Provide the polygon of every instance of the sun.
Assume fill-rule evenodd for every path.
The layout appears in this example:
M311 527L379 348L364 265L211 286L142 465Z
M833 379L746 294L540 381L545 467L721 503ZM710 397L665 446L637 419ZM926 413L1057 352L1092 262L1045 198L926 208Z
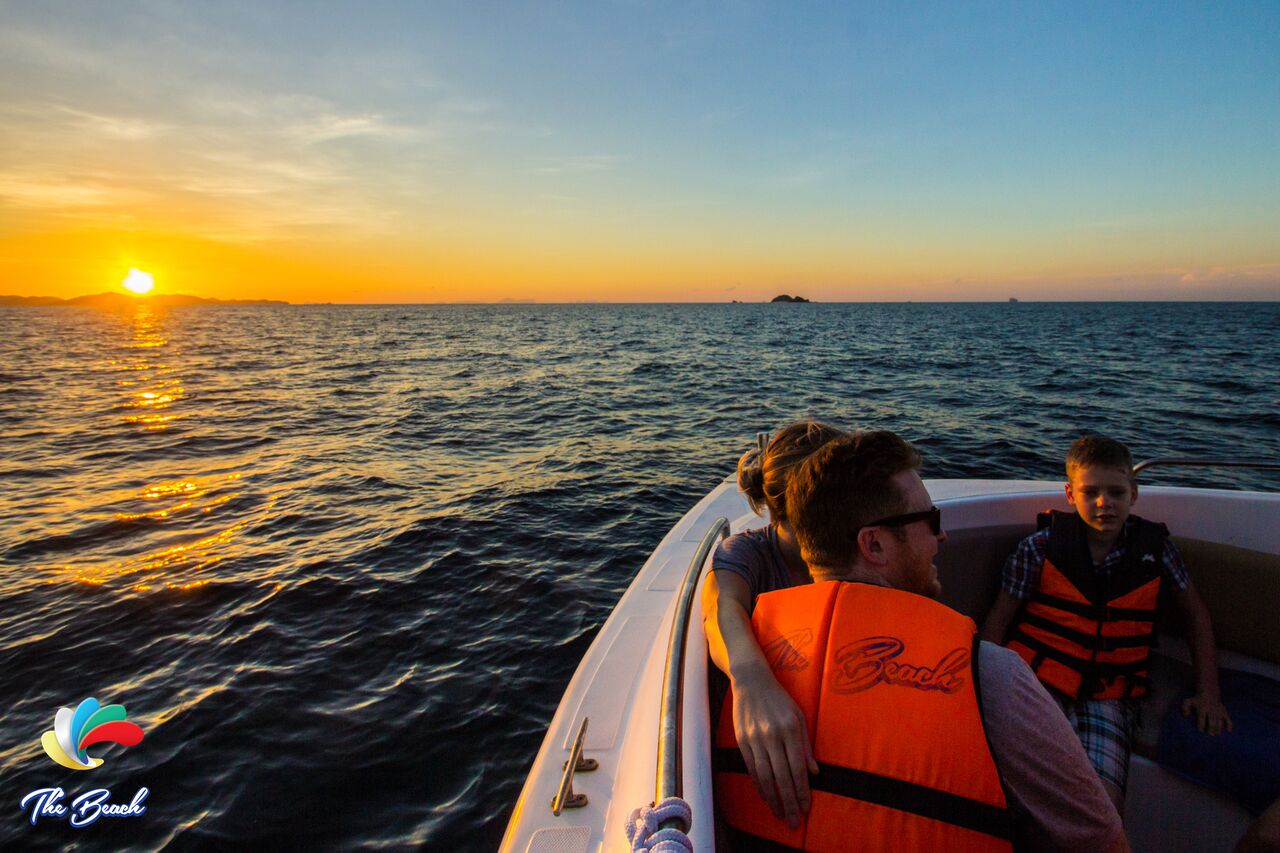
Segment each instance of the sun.
M154 278L150 273L134 268L130 268L128 273L122 283L125 288L137 295L144 295L150 292L154 287Z

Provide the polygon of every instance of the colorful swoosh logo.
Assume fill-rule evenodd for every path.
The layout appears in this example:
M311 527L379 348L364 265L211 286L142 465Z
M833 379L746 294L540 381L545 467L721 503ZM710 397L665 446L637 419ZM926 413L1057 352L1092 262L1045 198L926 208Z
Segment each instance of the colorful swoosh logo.
M131 748L143 740L144 732L140 727L126 720L126 709L121 705L102 706L95 698L85 698L74 711L64 706L56 712L54 729L43 734L40 742L51 759L64 767L75 770L90 770L102 765L104 760L87 755L86 747L107 741Z

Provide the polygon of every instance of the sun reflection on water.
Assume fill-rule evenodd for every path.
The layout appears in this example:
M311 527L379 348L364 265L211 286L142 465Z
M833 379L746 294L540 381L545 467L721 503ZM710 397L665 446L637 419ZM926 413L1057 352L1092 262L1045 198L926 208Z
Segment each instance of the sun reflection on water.
M105 517L125 526L112 535L129 537L136 552L155 536L154 548L124 557L77 556L74 562L46 567L46 583L74 582L88 586L126 587L140 593L156 590L193 590L211 583L212 566L243 555L240 533L251 524L259 524L272 516L279 495L265 495L249 486L254 474L240 471L214 476L189 475L155 481L121 494L99 496L99 511L106 510ZM129 316L128 337L104 365L122 396L115 405L123 422L148 433L163 431L195 413L180 410L188 399L180 347L170 340L164 310L141 301Z
M49 583L71 580L91 586L99 586L125 578L135 592L147 592L155 589L186 590L198 588L211 582L205 575L211 566L238 555L236 543L239 534L247 525L260 523L272 516L279 495L269 495L254 513L230 520L228 526L192 541L166 547L121 560L90 564L53 566ZM244 474L236 473L222 478L216 483L202 483L188 480L159 483L145 487L135 499L160 502L165 505L143 512L117 512L114 516L118 521L131 522L142 520L167 521L185 513L196 513L193 518L212 517L218 508L246 495L242 490L227 491L230 485L243 479Z
M171 348L164 326L162 313L149 304L139 303L132 317L132 340L123 347L132 352L125 358L110 360L109 368L126 376L118 380L118 385L128 391L128 398L118 406L129 412L122 417L125 423L137 425L148 431L163 431L188 415L168 411L186 398L186 391L175 367L159 359L154 351Z

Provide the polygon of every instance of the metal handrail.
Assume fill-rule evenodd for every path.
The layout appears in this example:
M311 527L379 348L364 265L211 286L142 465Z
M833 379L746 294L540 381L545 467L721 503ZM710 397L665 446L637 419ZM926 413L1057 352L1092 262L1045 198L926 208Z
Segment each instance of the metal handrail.
M1185 457L1165 457L1145 460L1137 464L1134 468L1135 477L1144 469L1160 466L1215 467L1227 467L1250 468L1266 470L1280 470L1280 463L1241 459L1205 459Z
M671 797L683 797L681 749L683 704L682 689L688 626L697 580L710 551L718 540L729 536L729 521L722 517L717 519L704 537L694 556L681 587L672 624L662 690L655 804ZM678 817L663 822L660 828L675 827L686 833L688 829Z

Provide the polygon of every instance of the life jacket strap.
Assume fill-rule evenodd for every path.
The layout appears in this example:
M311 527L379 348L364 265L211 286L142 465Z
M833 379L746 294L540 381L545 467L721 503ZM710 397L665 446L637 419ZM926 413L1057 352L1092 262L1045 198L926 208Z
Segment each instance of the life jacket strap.
M1154 623L1157 613L1156 608L1129 608L1109 606L1075 601L1041 592L1035 592L1030 601L1097 621L1144 621Z
M1096 649L1101 652L1107 652L1119 649L1149 646L1154 642L1156 635L1153 630L1141 634L1121 636L1100 635L1079 631L1062 625L1054 620L1032 613L1024 613L1020 624L1030 625L1062 637L1083 647Z
M1074 698L1086 698L1101 692L1121 677L1126 679L1125 698L1149 692L1150 683L1148 675L1149 661L1147 657L1127 663L1089 661L1051 646L1015 628L1011 640L1026 646L1034 653L1030 666L1038 673L1039 665L1046 659L1051 659L1081 674L1081 684Z
M891 808L932 819L1006 840L1012 840L1012 819L1007 809L959 795L873 773L820 762L818 774L810 777L810 789ZM716 771L747 774L746 762L737 748L721 747L714 750L713 765Z

